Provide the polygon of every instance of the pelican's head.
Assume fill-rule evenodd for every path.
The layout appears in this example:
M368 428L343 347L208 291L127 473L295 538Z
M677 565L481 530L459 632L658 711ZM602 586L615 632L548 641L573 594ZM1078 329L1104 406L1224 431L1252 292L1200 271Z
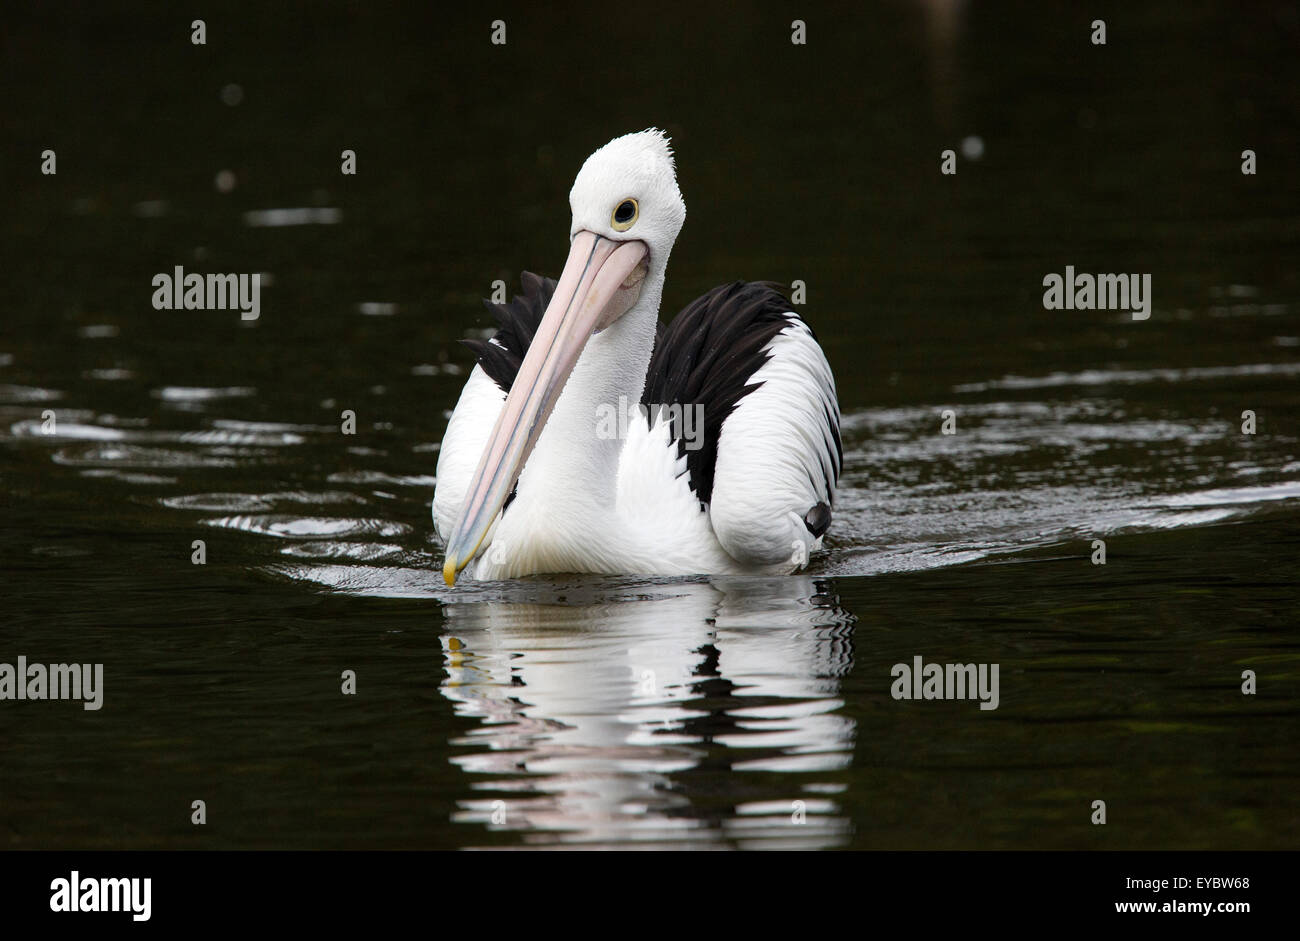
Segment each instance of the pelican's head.
M674 242L685 220L685 206L676 183L672 150L665 134L653 129L616 138L592 154L580 169L570 194L572 215L570 252L553 295L521 365L467 491L461 514L447 541L443 576L449 585L478 552L533 449L566 382L591 336L614 323L637 304L650 277L654 302Z
M662 273L685 218L685 205L676 181L674 160L669 139L662 131L651 129L616 138L590 155L577 175L569 196L572 213L570 236L575 242L584 232L634 249L639 242L644 250L646 267Z

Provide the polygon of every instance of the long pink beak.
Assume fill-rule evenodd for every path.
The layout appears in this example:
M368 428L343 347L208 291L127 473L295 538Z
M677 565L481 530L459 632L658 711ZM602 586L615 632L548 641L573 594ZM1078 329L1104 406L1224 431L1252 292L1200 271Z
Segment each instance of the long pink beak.
M454 585L458 573L476 556L516 482L589 338L621 316L635 302L641 287L639 280L625 285L647 255L647 245L638 241L618 242L584 230L577 233L555 291L507 397L473 477L458 520L447 541L443 575L448 586Z

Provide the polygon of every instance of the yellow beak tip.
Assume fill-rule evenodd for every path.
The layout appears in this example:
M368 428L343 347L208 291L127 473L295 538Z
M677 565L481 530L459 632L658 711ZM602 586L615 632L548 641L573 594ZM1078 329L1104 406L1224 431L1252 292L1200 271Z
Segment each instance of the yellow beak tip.
M443 575L445 583L449 587L454 587L457 575L457 567L454 559L448 557L445 562L443 569Z

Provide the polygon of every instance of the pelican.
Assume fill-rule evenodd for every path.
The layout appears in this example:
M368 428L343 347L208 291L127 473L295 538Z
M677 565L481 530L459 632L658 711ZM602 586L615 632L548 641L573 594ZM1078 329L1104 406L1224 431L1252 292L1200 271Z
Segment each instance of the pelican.
M524 272L523 293L508 304L490 305L500 325L492 339L463 341L478 355L440 444L432 512L436 531L445 544L444 580L452 587L462 570L475 579L495 580L550 573L665 575L788 574L803 568L823 544L842 461L838 408L832 371L811 329L770 284L736 282L713 289L687 306L665 329L658 318L668 259L686 217L670 141L662 131L652 129L616 138L587 157L570 191L570 250L558 282Z

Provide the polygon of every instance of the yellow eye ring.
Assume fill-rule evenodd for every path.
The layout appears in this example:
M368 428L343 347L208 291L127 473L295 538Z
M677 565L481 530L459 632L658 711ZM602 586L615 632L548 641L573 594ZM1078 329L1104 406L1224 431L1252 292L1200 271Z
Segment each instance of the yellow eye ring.
M620 232L627 231L636 222L639 215L639 203L635 198L629 197L621 201L611 215L611 225L615 230Z

